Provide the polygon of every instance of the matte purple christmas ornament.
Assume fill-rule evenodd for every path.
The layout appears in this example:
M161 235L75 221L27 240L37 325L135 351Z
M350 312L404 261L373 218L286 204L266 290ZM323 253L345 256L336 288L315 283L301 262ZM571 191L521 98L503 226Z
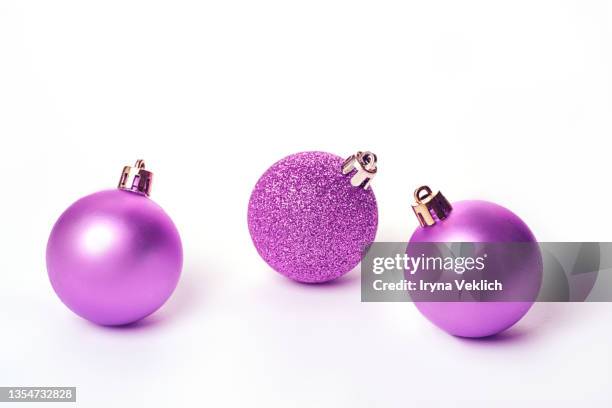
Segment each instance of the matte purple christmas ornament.
M376 156L369 152L359 152L345 160L338 156L323 152L303 152L288 156L271 166L258 181L251 195L248 208L248 226L254 244L261 257L276 271L296 281L314 283L330 281L343 275L357 266L361 259L362 252L375 238L378 217L376 199L369 185L377 170Z
M123 325L135 322L151 314L163 305L173 292L178 282L182 267L182 248L179 234L172 221L159 205L148 198L153 174L145 169L144 161L138 160L135 167L125 166L117 189L97 192L80 199L70 206L60 217L52 229L47 246L46 256L48 273L53 288L64 304L79 316L101 325Z
M509 278L504 284L504 291L513 295L517 301L495 301L423 302L414 300L418 310L436 325L451 334L463 337L484 337L493 335L508 329L516 323L528 312L537 296L542 282L542 259L539 247L534 236L526 224L516 215L502 206L487 201L462 201L450 204L440 192L433 193L426 185L414 191L416 204L412 206L420 224L411 237L408 247L408 253L412 245L417 248L419 243L523 243L518 245L525 256L517 257L516 244L488 245L488 248L498 249L497 262L493 268L483 271L493 274L497 273L496 269L505 269L502 274Z

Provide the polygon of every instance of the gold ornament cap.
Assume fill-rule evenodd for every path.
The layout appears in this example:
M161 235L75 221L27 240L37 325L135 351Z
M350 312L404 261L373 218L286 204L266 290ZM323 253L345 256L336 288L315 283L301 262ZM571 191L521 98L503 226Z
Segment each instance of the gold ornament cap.
M362 152L358 151L356 154L352 155L345 160L342 165L342 174L347 175L354 171L356 173L350 178L351 185L362 188L367 190L370 186L370 182L375 176L377 172L377 156L373 153L368 151Z
M153 176L152 172L145 170L145 161L138 159L134 166L124 166L118 185L118 188L124 190L133 192L149 196L150 194Z
M425 185L416 189L414 193L415 204L411 206L421 226L424 227L433 226L437 221L446 219L452 210L452 207L448 200L438 191L434 193L432 191L429 187Z

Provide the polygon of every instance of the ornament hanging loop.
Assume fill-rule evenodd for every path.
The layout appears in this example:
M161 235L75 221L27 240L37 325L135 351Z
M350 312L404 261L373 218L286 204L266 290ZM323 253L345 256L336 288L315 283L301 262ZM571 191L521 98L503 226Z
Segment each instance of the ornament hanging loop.
M118 188L124 190L133 192L147 196L151 195L150 193L153 175L150 171L145 170L145 161L140 159L136 161L134 166L124 166L118 185Z
M354 171L354 175L350 178L351 185L362 188L367 190L370 186L370 182L375 176L377 172L377 156L371 152L368 151L364 152L357 152L356 154L352 155L345 160L342 165L342 174L347 175Z
M414 195L415 204L411 206L421 226L422 227L433 226L438 221L447 218L452 210L452 206L444 196L438 191L433 193L429 186L424 185L415 190Z

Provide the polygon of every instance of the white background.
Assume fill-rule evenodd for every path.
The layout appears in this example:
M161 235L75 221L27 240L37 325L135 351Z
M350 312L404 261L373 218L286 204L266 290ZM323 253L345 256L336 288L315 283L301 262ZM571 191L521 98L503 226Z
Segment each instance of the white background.
M406 241L417 224L410 209L412 189L426 182L453 200L477 198L498 202L520 214L540 240L612 241L610 138L612 130L612 7L604 1L269 1L0 1L0 385L77 385L79 406L329 407L490 406L609 407L612 403L612 307L608 304L538 304L517 326L495 339L470 341L454 338L435 328L409 304L360 304L358 269L331 285L311 286L292 283L268 268L252 246L246 224L246 208L251 189L265 168L285 155L303 150L323 150L346 156L362 148L379 154L379 174L374 183L380 214L378 241ZM44 250L51 226L64 209L79 197L115 185L122 167L142 157L156 176L152 198L164 207L180 229L185 249L185 267L179 287L164 309L135 327L120 329L99 328L73 315L54 294L46 276Z

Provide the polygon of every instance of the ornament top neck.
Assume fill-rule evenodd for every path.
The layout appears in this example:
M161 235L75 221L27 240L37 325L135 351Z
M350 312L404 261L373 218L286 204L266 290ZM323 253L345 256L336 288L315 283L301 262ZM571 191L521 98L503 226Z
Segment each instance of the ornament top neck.
M426 185L416 189L414 193L415 204L411 206L422 228L435 225L438 221L446 219L452 210L452 206L444 196L439 191L432 194L432 190Z
M363 188L367 190L369 188L371 180L374 178L377 172L377 157L374 153L367 151L363 152L357 152L356 154L352 155L345 160L342 165L342 174L347 175L354 171L354 173L350 180L352 186Z
M144 160L137 160L134 166L124 166L118 185L118 188L124 190L129 191L147 196L149 196L150 193L153 175L150 171L145 170L145 164Z

